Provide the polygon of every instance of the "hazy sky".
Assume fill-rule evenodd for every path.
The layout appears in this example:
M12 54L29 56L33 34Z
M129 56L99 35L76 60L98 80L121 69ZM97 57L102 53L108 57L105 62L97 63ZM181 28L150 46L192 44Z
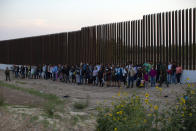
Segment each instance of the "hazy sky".
M196 7L196 0L0 0L0 40L10 39L24 37L39 35L69 31L78 30L82 27L86 26L116 22L131 20L141 19L143 15L148 14L168 11Z

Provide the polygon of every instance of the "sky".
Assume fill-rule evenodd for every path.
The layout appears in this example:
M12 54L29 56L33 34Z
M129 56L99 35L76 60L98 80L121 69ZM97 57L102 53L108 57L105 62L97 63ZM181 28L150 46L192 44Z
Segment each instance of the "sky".
M196 7L196 0L0 0L0 40L14 39L17 38L33 36L49 34L63 32L79 30L83 27L88 26L117 22L132 20L142 19L143 15L169 11Z

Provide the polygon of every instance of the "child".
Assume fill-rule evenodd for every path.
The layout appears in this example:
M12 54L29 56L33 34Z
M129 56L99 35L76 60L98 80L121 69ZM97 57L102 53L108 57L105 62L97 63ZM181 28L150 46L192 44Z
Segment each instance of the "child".
M144 72L144 76L143 74L144 80L144 85L145 89L148 89L148 85L149 77L147 72L145 70Z

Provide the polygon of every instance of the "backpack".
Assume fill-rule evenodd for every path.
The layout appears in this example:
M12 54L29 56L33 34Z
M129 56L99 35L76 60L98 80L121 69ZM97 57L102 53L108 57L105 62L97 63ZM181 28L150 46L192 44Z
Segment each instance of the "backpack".
M139 87L141 82L141 80L139 79L137 79L136 84L137 87Z

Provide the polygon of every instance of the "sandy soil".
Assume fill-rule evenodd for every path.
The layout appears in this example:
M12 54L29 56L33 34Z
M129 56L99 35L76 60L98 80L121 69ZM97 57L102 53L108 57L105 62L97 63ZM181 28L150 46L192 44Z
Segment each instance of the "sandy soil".
M110 103L113 99L112 97L117 95L119 91L128 93L128 95L137 94L143 98L146 96L144 95L147 91L150 95L150 100L154 103L159 104L161 109L166 108L166 104L171 106L175 103L176 97L182 95L184 92L184 87L186 87L187 86L183 84L171 85L168 87L165 85L162 86L162 93L155 88L150 88L146 90L142 88L137 88L137 87L126 89L128 88L121 87L123 88L113 87L97 87L89 85L81 85L79 86L75 84L68 84L60 82L56 82L49 80L44 80L40 79L40 80L31 79L27 80L27 79L18 80L13 78L13 76L12 75L11 82L6 82L8 83L16 85L20 87L27 88L32 88L40 91L41 92L54 94L58 96L62 99L69 99L69 102L67 103L66 112L67 110L66 115L71 115L86 114L89 116L97 113L96 109L97 103L106 103L106 105L110 105ZM44 100L28 94L13 90L14 89L8 89L4 87L4 89L3 87L5 93L6 99L10 104L19 105L24 105L27 103L41 105ZM80 131L85 130L83 131L90 130L94 130L95 125L96 123L94 118L86 120L84 122L73 128L67 128L70 130L76 130ZM87 98L89 101L89 105L86 109L79 111L74 110L73 107L73 103L77 101L85 101ZM0 73L0 80L5 80L5 77L2 71ZM2 117L0 117L0 126L2 123ZM32 112L32 113L39 114L39 112L34 111L36 112ZM59 127L58 129L65 130L67 129L64 129ZM68 98L64 98L63 96L69 96ZM21 126L24 124L20 124ZM6 113L9 114L10 116L10 113ZM2 115L1 111L0 112ZM61 125L60 123L59 126Z

